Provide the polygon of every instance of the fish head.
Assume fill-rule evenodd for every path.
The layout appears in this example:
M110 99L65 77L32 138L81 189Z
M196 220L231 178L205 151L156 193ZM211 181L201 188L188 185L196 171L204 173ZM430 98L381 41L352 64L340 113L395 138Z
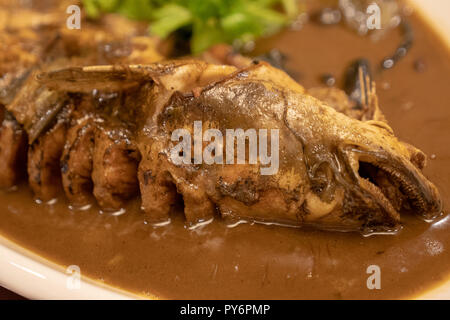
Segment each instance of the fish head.
M326 205L337 200L333 207L341 210L330 210L330 214L324 219L337 220L348 220L348 225L358 224L369 233L374 232L396 230L400 224L400 213L408 210L416 213L427 220L432 220L441 214L442 206L438 190L421 172L426 163L426 157L423 152L408 144L398 140L385 121L362 121L354 119L336 111L313 97L303 94L290 93L288 97L288 108L286 114L286 124L302 142L304 159L310 182L310 189L321 202L315 201L319 205Z

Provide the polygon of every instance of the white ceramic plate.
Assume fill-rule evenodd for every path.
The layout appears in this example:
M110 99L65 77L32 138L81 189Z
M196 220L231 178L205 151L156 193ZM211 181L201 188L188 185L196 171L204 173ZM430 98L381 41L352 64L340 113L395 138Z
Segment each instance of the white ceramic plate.
M139 297L132 294L86 278L78 279L58 265L44 259L33 253L22 248L8 240L0 236L0 285L30 299L134 299ZM417 8L442 37L450 48L450 20L448 16L450 12L450 0L410 0L411 4ZM438 287L427 292L418 298L425 299L450 299L450 280Z
M60 266L48 261L29 251L0 236L0 285L25 297L32 299L100 299L104 300L109 299L129 299L138 298L137 296L100 283L97 283L92 280L84 278L80 279L72 273L65 270Z

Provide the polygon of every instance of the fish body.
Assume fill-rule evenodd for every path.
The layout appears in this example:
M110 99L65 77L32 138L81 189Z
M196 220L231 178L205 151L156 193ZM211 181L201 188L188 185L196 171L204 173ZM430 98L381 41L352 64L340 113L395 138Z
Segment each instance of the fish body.
M219 216L232 219L273 223L295 226L311 225L322 229L343 230L358 230L365 233L396 230L401 222L400 212L408 209L429 220L440 214L441 204L437 188L420 173L426 163L426 156L418 149L397 139L378 106L374 84L355 67L349 95L335 88L314 88L307 90L282 71L264 63L253 63L249 59L233 53L226 47L217 46L204 54L202 60L185 60L167 61L158 51L157 39L142 36L147 30L143 25L109 14L96 23L83 20L83 32L68 30L58 9L49 12L43 3L42 11L7 5L0 1L0 160L2 164L0 187L6 188L16 185L26 171L29 184L38 199L44 201L54 199L62 188L73 208L84 208L95 200L104 211L121 210L129 199L140 195L147 220L156 223L168 222L172 205L182 196L187 223L195 225ZM67 7L64 1L55 9Z
M333 230L360 230L374 232L394 230L399 226L401 209L411 209L428 219L440 214L441 206L437 189L421 173L426 157L421 151L397 139L379 111L374 87L370 92L369 103L363 116L352 118L345 109L332 107L314 97L282 71L261 62L242 69L187 60L145 65L74 68L39 75L39 80L51 90L67 92L90 92L94 88L101 90L136 90L138 99L124 107L135 112L134 132L130 136L135 149L140 154L137 174L143 209L151 221L160 222L167 220L177 194L183 196L185 216L188 222L194 224L208 220L217 215L251 221L271 222L296 226L310 225ZM240 163L227 154L227 130L265 132L272 150L277 143L278 162L276 171L271 174L260 174L268 164L261 162L261 154L257 154L258 161L249 162L250 154ZM195 137L196 122L202 138L200 148L202 155L214 139L204 137L214 131L223 140L209 148L206 154L213 158L221 154L218 161L178 161L173 152L181 140L174 139L174 133L181 129ZM188 160L195 155L194 145L189 150ZM270 131L278 134L277 141L271 141Z

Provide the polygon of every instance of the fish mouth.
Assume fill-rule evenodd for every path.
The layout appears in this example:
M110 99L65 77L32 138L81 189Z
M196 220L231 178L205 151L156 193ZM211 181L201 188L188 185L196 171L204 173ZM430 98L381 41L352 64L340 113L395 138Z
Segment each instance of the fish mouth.
M430 221L438 217L442 212L442 203L437 188L425 178L418 168L413 165L410 161L398 159L394 159L392 156L378 153L366 152L359 150L351 153L355 155L351 162L352 167L360 188L367 194L395 220L400 221L400 212L414 212L426 220Z

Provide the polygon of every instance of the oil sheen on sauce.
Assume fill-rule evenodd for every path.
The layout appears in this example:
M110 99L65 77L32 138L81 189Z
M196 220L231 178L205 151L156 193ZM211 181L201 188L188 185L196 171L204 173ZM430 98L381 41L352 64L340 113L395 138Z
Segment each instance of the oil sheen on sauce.
M123 215L100 214L96 207L85 211L70 211L63 197L54 204L36 204L29 189L24 186L14 191L0 193L0 233L8 238L42 256L63 266L78 265L83 275L142 295L163 298L246 299L296 299L301 298L350 299L405 298L417 296L450 277L450 219L444 218L431 224L409 214L402 215L403 229L396 235L378 235L365 238L356 233L337 233L262 225L241 224L233 227L220 219L193 231L185 227L180 208L174 210L171 224L159 227L146 224L137 200L131 203ZM450 62L448 53L437 37L414 15L411 19L415 32L415 43L408 55L391 70L375 73L381 107L399 138L417 146L430 156L425 173L439 188L447 212L450 201ZM395 33L375 44L340 27L326 28L309 24L299 31L287 31L258 45L261 53L275 46L288 56L288 68L294 71L300 83L307 87L320 85L320 74L331 73L339 80L349 62L360 57L367 57L375 67L385 57L394 51L400 40L400 35ZM381 290L368 290L366 283L369 276L366 272L369 265L378 265L381 271ZM419 61L424 67L418 72L413 68Z

